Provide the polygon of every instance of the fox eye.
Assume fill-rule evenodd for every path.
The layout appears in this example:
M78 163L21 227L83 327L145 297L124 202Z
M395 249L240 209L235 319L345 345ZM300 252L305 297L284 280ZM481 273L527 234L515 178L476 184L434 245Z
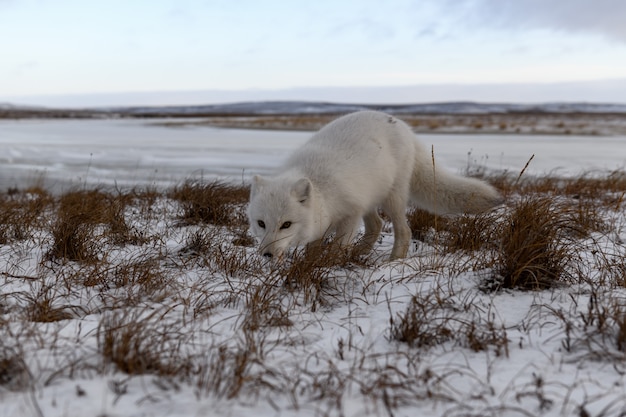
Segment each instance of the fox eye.
M259 227L263 228L264 230L266 226L265 225L264 221L260 220L257 221Z
M292 223L290 221L286 221L288 222L284 222L281 226L280 229L283 230L281 229L286 229L290 227Z

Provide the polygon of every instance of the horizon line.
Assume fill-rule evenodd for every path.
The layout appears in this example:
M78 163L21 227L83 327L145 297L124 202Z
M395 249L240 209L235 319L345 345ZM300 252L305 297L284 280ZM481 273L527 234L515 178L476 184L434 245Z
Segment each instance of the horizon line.
M548 103L579 103L626 104L626 78L554 82L494 83L480 83L472 84L450 83L378 86L333 86L309 87L230 89L193 89L138 91L88 92L33 94L13 96L0 96L0 103L8 103L23 106L62 107L124 107L157 106L225 105L246 102L323 102L342 104L398 105L460 102L485 103L543 104Z

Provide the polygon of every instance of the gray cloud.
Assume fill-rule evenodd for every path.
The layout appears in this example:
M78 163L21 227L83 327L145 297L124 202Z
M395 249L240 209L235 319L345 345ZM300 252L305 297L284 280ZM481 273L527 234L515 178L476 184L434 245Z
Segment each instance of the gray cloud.
M466 23L490 27L520 29L539 28L559 31L595 33L620 42L626 42L626 1L622 0L467 0L462 3L455 1L447 1L446 5L461 12Z

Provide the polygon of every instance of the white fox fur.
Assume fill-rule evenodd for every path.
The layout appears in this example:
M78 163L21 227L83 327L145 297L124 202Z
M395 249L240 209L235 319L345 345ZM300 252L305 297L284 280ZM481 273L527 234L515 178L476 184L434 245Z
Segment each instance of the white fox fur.
M406 210L410 200L419 207L438 214L482 212L502 203L503 199L496 189L482 181L452 174L433 163L431 153L416 138L409 126L395 117L377 111L361 111L338 118L324 127L291 155L276 175L270 178L253 177L248 215L252 232L260 241L259 252L267 257L282 258L288 248L306 244L318 244L333 232L341 245L349 245L358 233L362 218L366 231L355 249L358 253L370 252L380 233L383 223L377 211L382 210L391 220L394 232L394 243L390 259L403 258L407 255L411 233L406 220Z

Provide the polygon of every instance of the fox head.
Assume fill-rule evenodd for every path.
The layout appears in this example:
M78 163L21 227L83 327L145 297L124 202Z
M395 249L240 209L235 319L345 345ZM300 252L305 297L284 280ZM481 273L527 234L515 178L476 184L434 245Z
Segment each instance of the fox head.
M268 258L282 259L288 248L312 242L313 221L312 204L312 183L305 178L295 180L282 178L263 178L255 175L252 182L250 196L250 203L247 211L251 232L259 241L259 253Z

